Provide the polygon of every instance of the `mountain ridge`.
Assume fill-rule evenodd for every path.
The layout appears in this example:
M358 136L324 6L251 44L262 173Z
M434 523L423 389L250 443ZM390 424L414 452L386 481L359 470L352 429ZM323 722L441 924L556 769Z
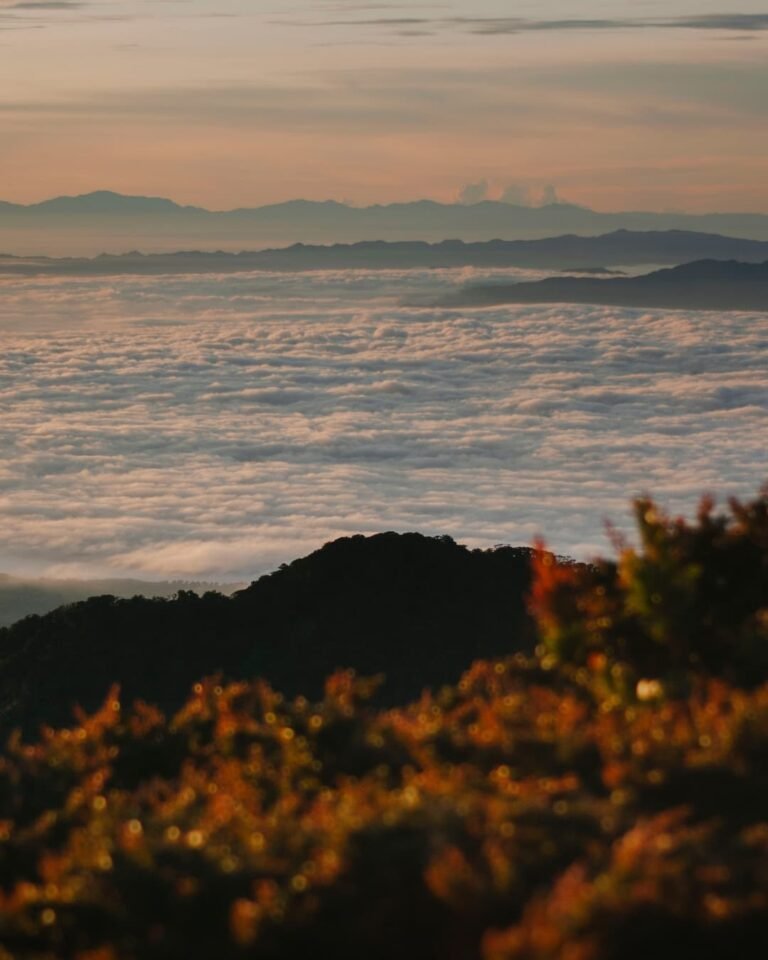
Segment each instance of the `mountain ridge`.
M288 271L361 268L378 269L476 267L524 267L565 270L614 267L646 264L655 266L672 265L704 259L761 262L768 259L768 242L686 231L636 231L619 230L595 237L586 237L570 234L528 241L495 239L475 242L449 239L434 243L416 240L396 242L380 240L324 245L297 243L281 248L269 248L259 251L183 250L166 253L144 253L136 250L121 254L101 253L92 258L72 257L65 258L0 256L0 274L53 275L238 272L249 270Z
M30 254L121 252L143 246L156 251L215 243L230 250L283 245L298 241L317 243L357 242L369 239L439 241L458 236L467 241L536 239L571 233L594 236L615 230L690 230L768 241L768 213L678 213L645 211L601 212L566 202L529 208L491 200L467 205L427 199L357 207L334 200L292 200L260 206L216 211L197 206L184 206L162 197L129 196L110 191L95 191L88 194L55 198L28 205L0 202L0 246Z
M599 279L576 277L555 277L542 280L512 284L481 284L467 286L440 302L440 306L465 307L480 307L507 304L546 303L572 303L645 308L738 311L768 311L768 262L748 263L705 259L635 277Z
M67 206L79 206L87 210L96 210L101 203L104 208L156 205L160 208L207 213L211 215L252 213L258 211L316 208L327 209L342 209L354 212L381 210L400 210L408 208L437 209L455 208L464 209L491 209L502 208L525 210L539 210L551 207L596 212L580 205L561 202L538 207L524 206L486 199L475 204L465 204L429 198L357 205L331 198L317 200L301 197L250 206L238 206L230 208L211 208L193 204L182 204L167 197L139 194L127 194L107 189L98 189L79 194L63 194L26 204L12 201L0 200L0 209L7 207L19 210L63 209Z
M454 681L477 658L532 647L530 621L525 602L531 581L532 548L503 546L487 550L471 550L450 538L388 532L340 538L262 577L229 598L212 591L199 596L183 589L174 599L102 596L63 606L42 616L31 615L0 631L0 736L16 723L33 730L41 722L68 722L76 702L88 709L97 708L112 683L120 684L126 697L153 700L165 709L177 710L195 681L218 671L235 680L260 675L290 691L319 696L325 677L339 667L357 669L368 675L390 673L385 695L394 703L418 696L425 687ZM72 670L72 664L89 664L88 670Z

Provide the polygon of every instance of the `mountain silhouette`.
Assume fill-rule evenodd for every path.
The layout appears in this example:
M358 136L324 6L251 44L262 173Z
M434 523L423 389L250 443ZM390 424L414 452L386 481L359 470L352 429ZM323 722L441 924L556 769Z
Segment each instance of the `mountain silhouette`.
M703 260L635 277L600 279L577 277L557 277L534 282L470 285L442 301L441 306L478 307L505 304L548 303L580 303L645 308L765 311L768 307L768 262L751 264L734 261Z
M354 668L366 675L386 674L385 702L404 702L428 687L454 682L474 660L531 648L533 641L525 600L530 584L531 549L504 547L488 550L470 550L447 537L387 533L343 538L262 578L230 598L210 591L202 596L182 590L174 600L104 596L65 606L43 616L31 616L0 632L0 727L68 722L75 703L92 710L100 704L112 682L120 683L126 699L145 698L168 710L177 709L197 680L218 671L231 680L264 677L285 692L319 696L325 678L337 668Z
M54 213L69 214L86 213L115 215L128 214L157 214L199 210L201 208L183 207L170 200L164 198L137 196L127 196L111 191L97 191L78 196L62 196L29 206L27 210L39 213Z
M238 583L227 584L192 581L143 581L131 579L82 580L72 579L16 577L0 573L0 627L8 626L28 615L46 613L63 605L84 600L95 595L111 594L115 596L128 598L139 595L171 597L182 590L201 592L216 590L229 594L244 585Z
M424 200L356 208L336 201L295 200L258 207L215 212L196 206L183 206L162 198L129 197L109 191L97 191L79 196L55 198L31 205L0 204L0 249L27 254L123 252L137 248L154 251L215 245L230 251L296 243L352 243L371 239L439 241L456 236L468 241L534 239L570 234L594 236L621 229L640 231L686 230L768 241L768 215L752 213L601 212L562 202L539 207L518 206L494 200L468 205Z
M100 255L92 258L0 257L0 274L47 275L139 275L232 273L252 270L293 271L328 269L390 269L475 267L480 268L520 267L605 273L606 268L646 264L655 266L674 265L702 259L762 262L768 259L768 242L686 231L637 232L621 230L595 237L570 235L534 240L468 242L452 239L437 243L369 241L350 244L314 245L299 243L283 248L235 253L195 251L147 254L134 251L120 255Z

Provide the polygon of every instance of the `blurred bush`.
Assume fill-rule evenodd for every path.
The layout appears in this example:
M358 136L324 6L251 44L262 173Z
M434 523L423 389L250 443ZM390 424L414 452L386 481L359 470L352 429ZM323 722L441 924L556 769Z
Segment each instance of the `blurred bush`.
M456 685L425 694L410 706L384 710L375 701L379 681L336 672L317 701L283 697L263 681L223 684L215 677L197 684L184 708L170 718L144 703L125 708L115 687L100 710L28 743L16 734L0 757L0 959L5 960L201 960L312 957L354 960L700 960L762 957L768 953L768 690L765 673L767 524L765 496L718 517L707 503L694 524L669 519L647 500L638 504L641 546L587 569L560 564L542 552L530 600L540 631L538 655L477 662Z
M732 499L728 514L715 514L711 500L702 501L695 525L666 515L651 501L643 498L634 504L640 543L639 549L622 545L618 561L600 560L590 566L560 565L544 552L539 553L531 604L546 654L562 664L581 665L611 670L618 689L623 681L650 680L639 688L640 695L652 696L661 686L682 691L693 677L705 674L748 686L761 684L768 679L768 491L746 505Z

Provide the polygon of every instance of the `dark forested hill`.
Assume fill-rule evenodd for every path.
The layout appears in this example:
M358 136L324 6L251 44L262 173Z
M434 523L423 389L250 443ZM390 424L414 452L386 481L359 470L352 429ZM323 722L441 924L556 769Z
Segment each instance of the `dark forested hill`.
M128 701L139 696L170 710L179 707L195 681L218 670L231 680L263 676L288 693L320 694L324 678L337 667L353 667L367 674L387 673L388 681L383 697L393 703L418 695L425 686L451 682L476 659L531 648L524 598L529 586L530 550L524 548L471 551L449 539L389 533L341 539L260 579L230 599L219 594L182 592L173 600L103 596L60 608L44 616L31 616L0 632L0 727L67 722L77 702L89 710L99 705L111 683L119 682Z
M221 583L190 581L168 581L164 582L127 579L88 580L15 577L0 573L0 627L8 626L31 614L45 614L63 605L82 601L90 597L107 594L127 598L138 595L164 597L170 598L183 590L191 590L197 593L215 590L228 594L244 587L244 583Z

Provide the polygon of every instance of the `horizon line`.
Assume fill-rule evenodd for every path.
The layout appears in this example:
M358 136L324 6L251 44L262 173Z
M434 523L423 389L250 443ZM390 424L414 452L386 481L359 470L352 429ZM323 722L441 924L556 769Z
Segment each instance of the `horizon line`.
M59 201L78 201L101 196L129 200L157 201L173 205L180 210L191 210L214 214L224 214L265 209L301 203L314 206L332 205L351 210L362 211L427 203L435 206L470 209L484 206L507 207L511 209L532 211L564 207L599 214L652 214L674 216L704 217L717 215L768 216L768 210L737 210L714 208L704 211L695 211L678 208L619 208L607 210L570 201L562 196L552 203L512 203L501 198L487 197L472 203L463 202L459 199L443 200L427 196L385 202L377 201L363 204L344 199L329 197L322 199L312 199L305 196L297 196L250 205L245 204L224 208L213 208L195 203L184 203L159 194L126 193L109 188L99 188L79 193L65 193L46 196L42 199L26 203L0 198L0 213L4 205L29 210Z

